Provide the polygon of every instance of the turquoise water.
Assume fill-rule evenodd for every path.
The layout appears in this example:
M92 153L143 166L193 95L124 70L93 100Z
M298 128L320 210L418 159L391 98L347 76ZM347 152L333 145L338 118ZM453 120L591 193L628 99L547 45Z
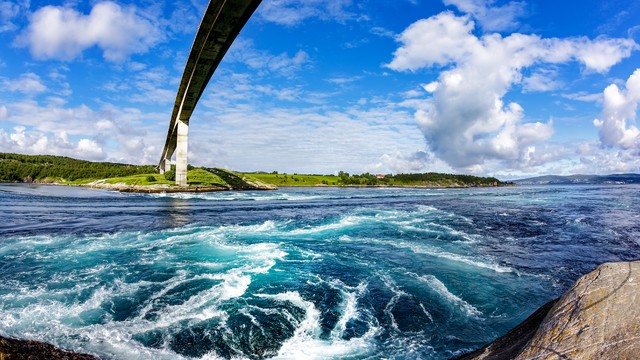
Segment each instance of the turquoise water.
M640 258L640 186L523 187L480 189L385 189L289 188L271 192L253 192L157 195L124 194L74 188L2 184L0 188L0 334L45 341L74 350L92 353L106 359L255 359L271 357L281 359L445 359L479 347L511 329L541 305L558 296L579 277L602 262Z

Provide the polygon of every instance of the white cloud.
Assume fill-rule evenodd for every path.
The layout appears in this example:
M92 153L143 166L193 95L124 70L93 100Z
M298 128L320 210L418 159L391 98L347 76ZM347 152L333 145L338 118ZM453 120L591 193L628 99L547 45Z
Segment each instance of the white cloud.
M557 76L556 71L539 71L523 79L522 83L524 92L543 92L555 90L562 86L562 82L553 78Z
M14 18L19 14L20 10L20 6L14 2L8 1L0 1L0 33L10 31L16 30L17 26L13 22Z
M466 57L479 46L479 40L470 34L474 26L474 22L464 18L459 18L450 13L442 13L431 18L419 20L411 25L396 39L403 44L394 54L394 60L387 66L395 70L414 70L438 64L443 66Z
M102 50L104 58L109 61L118 62L123 61L133 54L144 53L162 38L162 32L153 21L141 15L135 6L122 7L110 1L96 3L88 15L82 14L72 8L53 6L45 6L34 12L30 17L30 22L27 29L18 39L18 44L29 47L31 54L35 57L41 59L50 59L71 60L81 55L84 50L96 46Z
M250 68L258 71L257 75L261 76L271 74L275 74L288 77L293 76L298 72L310 66L311 62L309 55L304 50L299 50L294 56L290 56L286 52L276 55L271 54L267 51L256 49L252 41L247 39L237 39L231 47L225 58L226 62L238 62L246 64Z
M82 154L83 158L95 160L103 160L107 157L105 153L98 143L92 140L88 139L79 139L76 149L79 154Z
M640 154L637 149L602 148L601 144L596 141L592 142L586 142L579 145L576 152L579 157L578 161L571 169L571 173L594 174L605 174L635 172L640 172Z
M629 77L626 83L626 89L621 89L615 84L609 85L604 91L604 105L601 119L594 120L594 124L599 130L599 134L602 145L609 147L618 147L622 149L627 149L636 148L640 151L640 131L637 126L633 125L636 119L638 103L640 103L640 67Z
M376 99L363 102L364 106L356 105L346 108L335 106L329 101L317 106L310 102L312 97L319 96L302 90L295 93L297 106L280 105L273 99L280 96L279 88L272 89L268 86L253 83L255 78L236 74L225 80L220 79L211 87L212 92L204 95L190 122L193 131L190 135L190 150L194 155L192 163L200 165L221 166L239 170L272 170L314 173L332 173L338 170L353 172L370 171L375 168L384 173L391 171L389 166L374 167L380 162L380 154L411 153L424 146L422 135L415 125L411 113L385 101L380 102ZM222 149L214 156L209 155L216 149Z
M14 92L19 92L23 93L27 95L35 95L43 92L47 90L47 87L43 83L40 77L33 73L26 73L15 79L6 79L2 80L1 84L2 88Z
M603 101L603 94L601 93L589 93L585 91L578 91L580 92L565 94L561 95L565 98L577 101L588 102L598 102L598 103Z
M628 55L638 46L633 41L624 39L601 39L591 40L584 38L558 39L544 39L534 35L512 34L504 38L498 34L489 34L479 38L472 33L475 24L467 17L459 17L447 12L426 19L420 20L408 27L397 39L402 43L388 67L398 71L414 71L433 66L448 67L439 76L437 82L427 85L425 89L434 95L414 114L431 150L436 156L457 168L471 169L492 160L506 161L512 168L528 164L537 147L553 135L553 123L524 123L524 110L517 102L505 103L503 98L514 85L523 82L522 70L535 65L540 67L545 63L556 64L576 60L583 64L587 71L603 72ZM524 87L538 85L530 81ZM550 87L549 82L557 80L547 79L546 88Z
M4 120L9 118L9 112L7 107L5 106L0 106L0 122L4 121Z
M513 1L501 6L494 6L496 0L444 0L445 5L452 5L456 7L462 12L470 15L477 20L485 31L500 31L512 29L519 25L517 19L526 13L526 4L523 0L522 2Z
M287 26L295 26L310 18L317 18L326 21L333 21L342 22L354 18L354 14L350 13L347 9L351 4L352 0L267 0L262 3L258 10L259 15L265 20Z
M63 107L64 103L54 101L43 107L34 101L30 100L6 105L12 116L4 123L15 124L13 131L0 129L0 151L4 151L31 154L52 154L90 160L103 160L139 164L152 164L156 162L166 133L166 114L143 113L135 109L116 107L106 104L98 112L84 105L76 107ZM151 124L145 126L143 122Z
M593 41L583 37L577 39L569 40L573 45L575 53L575 58L584 64L588 70L594 71L602 73L608 71L612 66L616 64L622 59L630 56L631 52L639 48L637 44L632 40L619 38L615 39L611 39L600 37Z
M46 134L38 131L30 130L23 126L16 126L11 133L0 128L0 151L7 152L12 152L28 154L44 154L66 156L90 160L101 161L107 158L106 154L102 149L95 141L88 139L81 139L76 143L70 142L65 132L61 132L57 134Z
M391 38L395 38L396 34L393 31L386 29L382 27L374 27L370 29L370 32L375 35L382 37Z
M451 172L451 168L434 158L432 154L424 150L420 150L412 153L405 154L398 151L391 153L386 153L380 157L380 162L375 165L369 172L377 173L381 172L394 174L403 173L432 172Z
M362 76L352 76L350 77L338 77L326 79L326 81L335 84L339 85L343 85L351 83L359 80L362 79Z

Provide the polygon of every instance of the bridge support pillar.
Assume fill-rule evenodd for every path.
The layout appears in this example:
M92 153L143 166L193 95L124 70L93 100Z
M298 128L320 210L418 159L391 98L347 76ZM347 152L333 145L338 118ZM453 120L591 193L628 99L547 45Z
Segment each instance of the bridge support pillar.
M171 160L169 159L164 159L161 163L159 168L159 172L160 174L164 174L166 171L170 171L171 169Z
M176 166L175 175L176 185L181 186L187 186L187 166L188 162L187 158L188 150L188 122L177 120L177 134L176 157Z

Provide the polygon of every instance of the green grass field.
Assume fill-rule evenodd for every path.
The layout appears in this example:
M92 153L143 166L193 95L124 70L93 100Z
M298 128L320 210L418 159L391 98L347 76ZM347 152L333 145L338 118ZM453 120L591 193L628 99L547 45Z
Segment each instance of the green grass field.
M152 173L150 174L141 174L124 177L110 178L105 181L106 183L111 184L123 183L129 185L161 185L165 184L171 186L175 185L175 181L166 180L163 175ZM218 176L202 169L195 169L187 172L187 177L189 185L194 186L221 186L226 187L229 185ZM149 181L152 176L157 181ZM92 181L83 180L83 183L87 183Z
M252 177L262 182L278 186L306 186L327 185L334 186L339 185L339 179L337 176L329 175L317 175L295 174L278 174L256 173L240 173L245 176Z

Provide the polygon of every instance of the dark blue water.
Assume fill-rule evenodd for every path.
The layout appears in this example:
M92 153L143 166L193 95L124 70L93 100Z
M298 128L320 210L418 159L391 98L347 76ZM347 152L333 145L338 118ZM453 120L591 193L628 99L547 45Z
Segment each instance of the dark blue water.
M543 304L563 293L575 280L602 262L640 259L640 186L567 186L430 190L426 189L349 189L327 188L285 189L273 192L216 193L192 195L137 195L73 188L0 184L0 333L4 335L41 340L108 359L275 358L286 359L444 359L478 347L505 333Z

